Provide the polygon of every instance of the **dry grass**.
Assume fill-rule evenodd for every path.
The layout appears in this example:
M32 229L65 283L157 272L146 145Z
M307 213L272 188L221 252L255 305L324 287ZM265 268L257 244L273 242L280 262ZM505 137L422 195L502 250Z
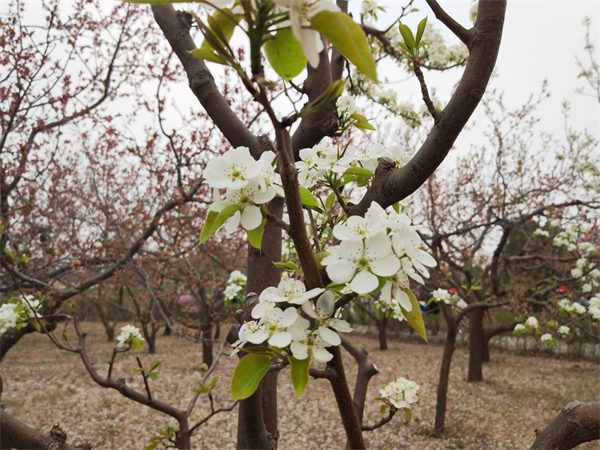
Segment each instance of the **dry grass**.
M379 419L379 405L372 401L380 387L399 375L417 381L421 386L421 402L413 411L414 421L404 425L401 413L386 427L365 434L369 447L380 449L527 449L533 441L535 429L546 425L564 405L573 400L587 401L600 399L600 366L595 362L552 359L493 352L492 361L484 369L485 383L471 384L465 382L467 355L461 348L455 354L451 377L447 417L448 431L442 439L428 437L433 424L436 388L442 347L392 341L388 351L378 351L376 339L357 335L355 341L366 348L382 372L372 380L365 422L371 423ZM47 431L56 420L68 431L71 443L90 439L95 449L142 449L155 432L175 423L167 417L127 400L114 391L103 389L94 384L76 355L59 351L43 335L26 336L6 357L2 365L5 390L3 398L7 411L32 426ZM312 381L304 397L300 400L293 393L287 369L279 378L280 449L343 449L344 437L328 382L323 380ZM156 396L185 409L191 395L191 390L202 377L200 346L175 337L159 337L157 356L138 353L147 366L152 359L163 359L159 379L152 384ZM235 449L237 410L216 416L199 430L193 441L196 449ZM112 346L105 342L102 328L97 324L87 324L89 350L101 373L105 373ZM221 378L215 392L216 406L230 405L228 386L236 358L224 357L216 372ZM135 353L123 355L115 366L116 376L126 378L128 383L142 389L141 377L135 372ZM193 415L192 423L207 414L207 403L200 401ZM353 362L349 357L346 361L349 380L353 381L355 374ZM580 448L600 449L597 442Z

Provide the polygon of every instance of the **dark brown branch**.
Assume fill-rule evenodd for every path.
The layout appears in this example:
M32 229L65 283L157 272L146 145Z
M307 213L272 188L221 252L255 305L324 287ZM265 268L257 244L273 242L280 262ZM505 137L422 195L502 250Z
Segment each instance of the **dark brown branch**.
M477 24L474 28L469 60L467 64L460 82L449 103L440 114L440 120L433 127L427 138L415 156L403 168L397 168L388 161L384 160L380 162L371 186L359 204L351 208L351 215L364 215L371 203L375 201L385 208L405 198L418 189L444 160L455 141L482 98L494 68L501 41L506 5L506 0L481 0L479 3Z
M391 408L386 416L382 417L379 421L372 425L368 426L363 425L362 428L363 431L371 431L377 429L386 424L390 422L395 415L397 411L395 408Z
M148 382L148 377L146 373L142 363L139 357L136 357L136 360L141 371L140 371L143 378L144 383L146 392L148 397L148 400L151 404L153 401L150 389Z
M203 60L194 56L189 53L197 47L190 35L191 17L186 13L175 10L171 4L164 5L153 5L152 10L155 20L163 32L173 50L179 59L188 77L190 87L210 117L233 147L245 146L249 148L254 157L259 157L261 152L261 145L258 138L245 126L231 109L226 99L221 95L212 75Z
M574 401L565 406L552 422L544 428L536 430L536 439L530 450L554 450L571 449L583 443L600 439L600 402L581 403L578 401Z
M80 447L75 447L66 443L60 444L60 441L49 435L32 428L8 414L0 406L0 448L5 449L15 449L19 450L38 449L45 449L76 450Z
M427 0L428 4L434 13L437 19L441 21L445 25L469 48L470 48L474 38L473 29L468 30L461 25L448 14L439 4L436 0Z
M434 123L438 123L440 119L440 113L436 109L430 97L428 88L425 81L424 75L418 63L413 61L413 65L415 74L419 82L421 90L423 100L428 110L434 121Z

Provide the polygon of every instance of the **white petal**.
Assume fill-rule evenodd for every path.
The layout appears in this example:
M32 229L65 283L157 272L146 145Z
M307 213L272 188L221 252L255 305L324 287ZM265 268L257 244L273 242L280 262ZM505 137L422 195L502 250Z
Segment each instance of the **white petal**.
M334 311L335 303L335 297L330 291L326 291L321 295L317 301L316 306L316 312L318 316L324 319L331 317Z
M288 346L292 342L292 337L290 333L286 332L275 332L271 337L268 342L270 346L271 345L279 348L283 348Z
M391 299L392 287L392 283L389 279L383 287L381 291L381 297L384 301L388 301L388 303Z
M384 258L373 261L370 263L370 267L373 273L380 276L386 277L395 275L399 271L401 266L400 261L395 255L390 255Z
M291 343L290 347L294 358L298 359L299 360L303 360L307 358L308 356L308 346L305 344L298 342L295 341Z
M306 302L302 304L302 310L310 317L314 319L317 319L318 317L311 302Z
M326 327L321 326L318 330L320 335L325 342L334 346L340 345L341 341L341 339L339 335L334 331Z
M262 318L265 314L273 308L274 308L274 304L270 302L263 302L256 304L254 308L253 307L252 312L251 314L254 319L258 319Z
M401 289L395 288L394 291L394 298L397 300L401 307L410 312L412 309L412 304L408 295L408 294Z
M268 333L266 331L262 330L257 330L257 331L251 334L247 335L246 340L254 344L260 344L264 342L268 337Z
M379 285L379 281L377 277L367 270L363 270L355 276L350 284L350 287L354 293L355 292L359 294L366 294L371 292L375 290Z
M380 259L390 254L392 249L391 241L389 237L384 233L380 233L366 240L365 245L365 251L370 259Z
M333 357L334 356L325 349L326 348L314 347L313 350L313 356L316 361L324 363L330 361Z
M351 332L352 330L349 323L344 320L335 318L334 318L329 321L329 325L337 331L342 332Z
M241 216L240 211L237 211L226 221L224 225L226 232L230 234L234 232L238 229L240 222L240 220Z
M296 320L298 316L298 315L297 311L295 307L288 307L283 313L282 317L280 322L282 327L287 327L293 324Z
M329 277L333 282L338 283L345 283L351 280L356 270L356 266L353 262L345 260L338 260L331 263L326 267L326 271Z
M436 260L429 254L423 250L419 250L418 252L417 250L417 258L420 263L428 267L435 267L437 264Z
M262 214L259 207L252 205L246 205L243 210L241 216L241 225L247 230L253 230L257 228L261 225L262 221Z

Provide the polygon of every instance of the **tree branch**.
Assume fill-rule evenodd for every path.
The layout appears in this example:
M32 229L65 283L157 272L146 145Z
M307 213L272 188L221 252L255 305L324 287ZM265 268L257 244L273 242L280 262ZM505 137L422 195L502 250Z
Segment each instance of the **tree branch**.
M473 29L468 30L461 25L448 14L439 4L436 0L426 0L431 9L434 13L437 19L441 21L448 28L469 48L471 47L474 37Z

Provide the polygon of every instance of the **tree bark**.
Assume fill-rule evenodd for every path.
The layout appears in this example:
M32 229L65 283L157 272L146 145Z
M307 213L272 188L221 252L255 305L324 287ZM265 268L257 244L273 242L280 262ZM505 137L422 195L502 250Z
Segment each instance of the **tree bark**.
M202 341L202 355L203 363L210 367L213 362L213 347L211 339L212 339L212 323L204 326L202 333L203 340Z
M583 443L600 439L600 402L581 403L577 400L565 406L552 422L544 428L536 430L536 439L530 450L556 450L571 449Z
M387 339L386 329L387 327L388 318L384 316L378 322L378 330L379 344L380 350L388 350Z
M55 439L49 434L45 434L32 428L6 413L0 406L0 449L15 449L19 450L42 449L77 450L77 448L66 443L60 445L60 440Z
M482 369L483 365L484 341L484 335L483 320L484 308L476 308L468 313L469 317L469 356L468 373L467 382L479 382L483 381L483 373Z
M438 385L434 430L434 434L439 435L444 431L445 425L445 415L447 407L447 396L452 358L455 349L456 337L458 329L458 325L449 307L442 303L440 306L447 324L447 331L442 360Z
M504 323L496 325L484 330L484 335L483 362L490 362L489 345L489 341L495 336L502 333L512 331L518 322L512 322L510 323Z

